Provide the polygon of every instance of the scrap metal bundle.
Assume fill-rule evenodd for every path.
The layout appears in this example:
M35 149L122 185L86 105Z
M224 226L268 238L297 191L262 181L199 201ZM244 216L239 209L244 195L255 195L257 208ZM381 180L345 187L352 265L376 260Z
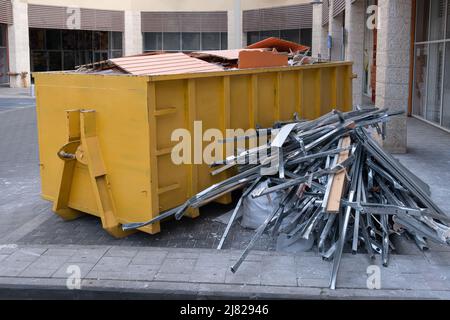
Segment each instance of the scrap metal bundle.
M378 109L361 109L346 113L334 111L312 121L295 120L289 123L279 123L267 131L273 135L271 142L214 164L213 175L236 167L238 174L201 192L182 205L166 212L149 222L124 225L125 230L141 227L171 216L180 219L188 208L197 208L216 199L233 190L246 187L235 208L217 249L221 249L242 204L247 199L262 197L277 193L281 196L281 200L258 229L239 259L230 269L235 273L263 233L268 232L275 237L283 237L292 242L313 238L322 257L333 262L330 286L334 290L343 251L366 252L373 260L380 253L384 266L389 264L389 253L393 248L390 238L394 234L408 233L422 250L427 247L427 240L450 245L450 229L447 225L449 219L431 199L429 187L381 148L372 135L383 134L382 126L394 113Z

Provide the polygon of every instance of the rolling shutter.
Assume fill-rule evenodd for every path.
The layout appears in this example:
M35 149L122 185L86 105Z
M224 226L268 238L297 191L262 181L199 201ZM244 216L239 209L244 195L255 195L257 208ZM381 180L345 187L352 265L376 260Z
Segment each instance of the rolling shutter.
M243 11L243 32L256 31L278 30L299 29L303 29L312 28L312 4L304 4L300 5L296 5L259 9Z
M330 0L323 0L322 9L322 23L323 27L324 25L328 24L329 20L329 14Z
M10 0L0 0L0 23L5 24L13 24L13 18L12 9L12 5Z
M141 12L141 28L142 32L227 32L227 11L216 11L214 12Z
M345 5L346 1L344 0L334 0L333 7L333 17L335 17L339 15L340 14L345 11Z
M29 27L34 28L68 29L69 29L67 22L68 18L73 14L72 8L58 6L30 5L28 7L28 11ZM80 29L83 30L110 31L124 31L124 12L122 11L87 9L82 8L80 11Z

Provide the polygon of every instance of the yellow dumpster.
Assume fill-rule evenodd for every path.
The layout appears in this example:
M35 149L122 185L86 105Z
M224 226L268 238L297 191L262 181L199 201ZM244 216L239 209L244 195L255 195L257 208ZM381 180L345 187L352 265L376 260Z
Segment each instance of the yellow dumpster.
M184 203L187 199L216 182L225 178L225 173L212 177L208 165L175 165L171 160L171 151L174 144L171 140L171 133L178 128L193 129L194 120L202 121L203 130L210 128L226 129L267 127L279 120L290 120L296 111L301 118L313 119L334 109L349 111L352 106L352 64L348 62L337 62L302 66L264 69L254 69L147 76L87 74L72 72L51 72L34 74L36 94L42 197L53 202L53 211L68 221L75 218L84 212L101 218L103 227L111 234L118 237L127 235L121 229L121 224L146 221L156 217L159 213ZM159 222L139 229L152 235L160 231ZM193 218L198 212L189 212Z

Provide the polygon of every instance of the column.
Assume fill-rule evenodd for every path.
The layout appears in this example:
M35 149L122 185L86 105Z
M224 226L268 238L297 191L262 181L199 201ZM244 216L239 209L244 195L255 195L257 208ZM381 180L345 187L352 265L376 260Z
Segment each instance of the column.
M353 73L357 75L357 78L353 80L353 105L362 105L362 94L364 74L364 31L366 27L365 18L365 5L363 0L358 0L354 2L351 0L346 0L346 5L345 22L347 38L346 55L346 60L353 61Z
M329 21L329 34L332 38L331 60L342 61L343 36L342 31L343 33L343 18L342 14L338 15L337 17L333 17L334 0L330 0Z
M10 80L10 87L28 87L30 84L30 56L29 39L28 16L28 6L25 1L17 0L12 0L13 18L13 24L8 27L8 37L10 73L11 73Z
M322 26L323 22L322 15L322 8L323 4L314 4L313 7L313 16L312 39L312 56L318 58L319 54L324 58L328 57L327 40L328 28L327 30L328 25L324 27Z
M246 46L246 43L243 43L243 28L242 17L241 0L233 0L233 4L232 8L228 9L227 13L228 33L228 49L238 49Z
M125 27L124 34L124 56L139 54L143 52L143 41L141 29L141 11L134 11L126 10L124 16Z
M395 153L405 153L407 148L407 126L406 115L408 104L410 56L410 48L411 16L412 4L410 0L379 0L379 25L377 45L376 100L376 106L379 108L388 108L392 111L405 111L405 115L393 117L387 126L387 139L384 143L384 147L389 151Z

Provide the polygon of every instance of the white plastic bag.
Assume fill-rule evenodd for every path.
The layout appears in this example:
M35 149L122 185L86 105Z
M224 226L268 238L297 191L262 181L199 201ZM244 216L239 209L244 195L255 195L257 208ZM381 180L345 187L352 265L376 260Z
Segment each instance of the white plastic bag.
M241 227L252 229L256 229L262 225L267 218L279 204L281 200L281 194L276 192L268 195L262 196L257 198L253 198L252 194L257 193L259 189L268 187L268 180L258 185L252 193L248 197L244 199L241 210L242 214Z

